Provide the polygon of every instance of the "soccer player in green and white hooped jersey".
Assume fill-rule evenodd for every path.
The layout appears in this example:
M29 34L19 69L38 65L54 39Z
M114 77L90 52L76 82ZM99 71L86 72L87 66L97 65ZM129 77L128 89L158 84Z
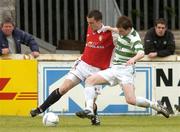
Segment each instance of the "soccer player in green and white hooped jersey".
M167 118L169 117L169 113L167 109L162 105L160 101L154 102L147 99L143 97L136 97L135 93L134 82L135 63L139 60L144 57L144 52L142 43L138 33L133 29L131 20L127 17L126 16L122 16L118 18L118 19L116 27L118 28L107 27L108 30L115 31L119 33L119 35L117 39L116 40L115 54L114 55L113 63L112 67L94 74L87 78L85 82L87 87L85 88L85 92L86 106L85 110L77 112L76 115L80 117L81 118L91 118L94 116L93 111L93 101L95 94L95 90L93 86L95 85L104 84L116 85L118 84L121 86L125 96L126 102L129 104L147 108L150 107L163 115Z
M128 34L127 36L120 35L120 37L118 37L116 46L115 51L115 56L113 62L114 65L121 65L126 64L126 62L136 55L138 53L144 54L142 53L144 53L143 46L141 42L141 40L138 33L132 28Z

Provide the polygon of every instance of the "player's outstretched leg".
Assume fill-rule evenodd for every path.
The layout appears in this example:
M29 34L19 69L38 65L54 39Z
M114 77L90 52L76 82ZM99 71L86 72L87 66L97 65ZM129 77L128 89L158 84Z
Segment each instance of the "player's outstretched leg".
M94 104L94 108L93 106L94 115L95 115L92 119L91 117L91 121L92 125L100 125L100 120L97 113L97 106L95 102Z
M170 113L169 112L167 108L162 105L161 101L158 100L157 102L151 101L143 97L136 97L136 106L147 108L150 107L155 110L159 113L166 117L167 118L169 118Z

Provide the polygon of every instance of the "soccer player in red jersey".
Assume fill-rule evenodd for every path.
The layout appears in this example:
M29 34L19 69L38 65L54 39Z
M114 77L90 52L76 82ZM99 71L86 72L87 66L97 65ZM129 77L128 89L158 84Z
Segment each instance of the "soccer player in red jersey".
M43 112L53 104L58 101L61 97L71 89L73 88L82 81L85 81L87 77L101 70L103 70L109 67L113 50L114 48L113 39L111 31L107 31L105 26L103 25L102 20L102 14L100 11L96 10L92 10L87 16L88 28L86 39L86 45L83 53L80 59L76 61L74 65L70 71L67 75L65 80L60 86L60 87L53 91L44 102L44 103L35 109L31 110L30 113L32 117L34 117ZM97 105L94 102L94 113L96 116L93 118L91 120L92 125L100 125L100 121L97 115ZM96 93L98 96L100 85L96 86L95 85Z

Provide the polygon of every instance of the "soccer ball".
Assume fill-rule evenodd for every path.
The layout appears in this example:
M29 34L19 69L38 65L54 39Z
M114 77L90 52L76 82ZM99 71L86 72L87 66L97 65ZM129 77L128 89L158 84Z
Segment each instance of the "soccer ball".
M57 125L59 123L59 119L57 115L51 112L46 113L43 117L43 120L42 121L45 126L53 126L53 127Z

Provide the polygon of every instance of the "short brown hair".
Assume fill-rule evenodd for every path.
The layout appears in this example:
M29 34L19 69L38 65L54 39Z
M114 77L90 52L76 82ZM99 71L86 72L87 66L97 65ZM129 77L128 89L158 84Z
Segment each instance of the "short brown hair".
M129 28L132 28L132 23L129 17L125 16L120 16L117 21L116 27L118 28L122 28L126 30Z
M15 24L12 18L10 17L4 17L1 23L1 27L4 25L2 24L9 23L11 23L14 27L15 25Z
M87 16L89 18L93 18L97 21L102 20L102 13L98 10L92 10L92 12L91 10Z
M166 26L167 28L167 23L165 19L163 18L158 18L160 19L156 19L154 23L154 26L157 26L158 24L162 24Z

